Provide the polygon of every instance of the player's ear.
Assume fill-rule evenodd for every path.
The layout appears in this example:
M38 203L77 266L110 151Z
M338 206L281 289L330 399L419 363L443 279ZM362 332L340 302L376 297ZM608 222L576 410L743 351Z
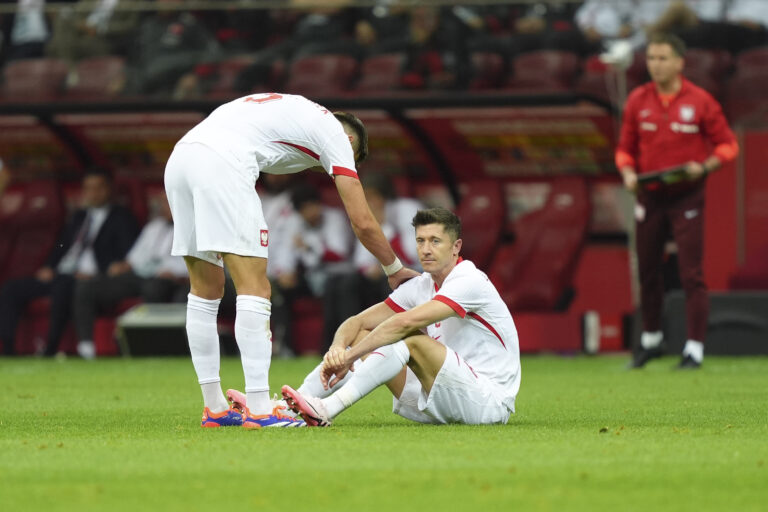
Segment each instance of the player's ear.
M454 248L455 254L453 255L457 256L459 255L462 245L462 239L457 239L454 243Z

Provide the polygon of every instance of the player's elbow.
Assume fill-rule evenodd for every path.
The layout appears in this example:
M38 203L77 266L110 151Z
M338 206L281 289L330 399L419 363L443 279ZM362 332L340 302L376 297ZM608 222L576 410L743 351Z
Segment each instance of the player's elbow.
M374 218L364 215L354 218L350 218L352 228L358 239L363 240L370 239L375 236L378 231L380 231L380 227Z

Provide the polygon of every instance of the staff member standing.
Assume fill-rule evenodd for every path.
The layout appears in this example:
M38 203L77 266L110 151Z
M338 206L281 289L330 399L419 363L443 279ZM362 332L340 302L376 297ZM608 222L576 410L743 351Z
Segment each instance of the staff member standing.
M703 359L703 348L709 312L708 296L702 268L705 191L706 176L737 156L738 145L717 101L708 93L682 77L685 45L676 35L656 34L650 37L646 55L647 65L652 81L633 90L626 102L620 139L615 155L616 163L627 189L638 194L635 212L643 330L640 346L633 356L631 367L640 369L650 360L662 355L661 313L664 288L662 270L665 243L670 231L678 247L679 272L686 295L687 338L679 368L699 368ZM638 176L650 172L681 166L686 170L686 179L675 184L639 186Z

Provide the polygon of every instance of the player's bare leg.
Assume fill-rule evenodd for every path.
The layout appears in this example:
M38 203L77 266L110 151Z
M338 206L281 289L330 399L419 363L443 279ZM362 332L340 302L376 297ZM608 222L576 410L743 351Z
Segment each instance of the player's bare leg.
M204 408L201 426L205 427L242 426L242 416L235 411L231 410L222 392L220 384L220 349L217 328L217 318L219 305L224 291L224 273L222 268L209 262L197 258L186 256L185 260L190 278L190 292L188 296L186 326L188 340L193 363L202 391L204 402Z

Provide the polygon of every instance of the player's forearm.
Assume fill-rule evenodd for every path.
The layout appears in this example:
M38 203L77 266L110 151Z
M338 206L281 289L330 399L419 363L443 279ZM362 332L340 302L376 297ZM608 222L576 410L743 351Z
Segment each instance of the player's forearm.
M372 217L369 222L357 224L353 223L352 226L356 236L367 250L376 257L379 262L383 265L389 265L395 261L396 256L388 241L384 235L379 224Z
M347 355L348 361L354 361L380 347L394 343L406 337L420 327L418 325L414 325L402 316L398 314L391 317L380 324L357 344L348 351Z
M343 350L350 346L356 338L362 327L362 322L355 316L353 316L344 321L335 332L333 341L329 350L334 348Z

